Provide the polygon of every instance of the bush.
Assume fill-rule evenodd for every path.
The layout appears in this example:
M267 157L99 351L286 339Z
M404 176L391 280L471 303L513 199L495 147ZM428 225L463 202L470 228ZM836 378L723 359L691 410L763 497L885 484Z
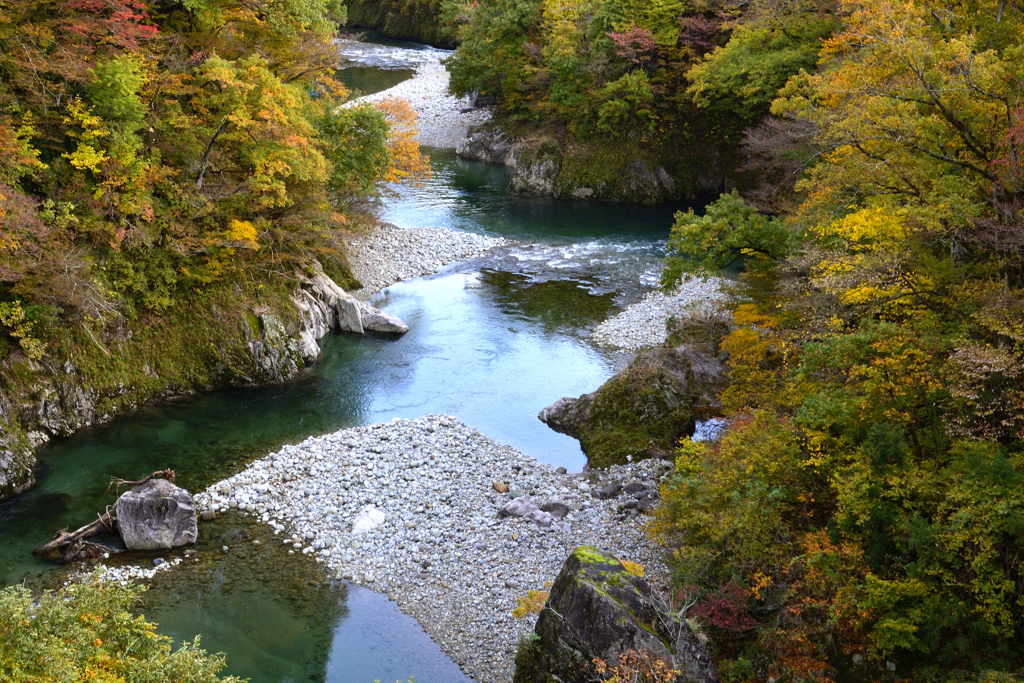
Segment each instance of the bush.
M144 589L99 581L95 575L84 583L34 597L28 590L18 585L0 591L0 680L16 683L68 683L91 680L142 683L240 683L236 677L216 675L226 665L223 655L209 655L199 647L199 638L172 651L171 638L155 633L156 625L132 613L131 609Z

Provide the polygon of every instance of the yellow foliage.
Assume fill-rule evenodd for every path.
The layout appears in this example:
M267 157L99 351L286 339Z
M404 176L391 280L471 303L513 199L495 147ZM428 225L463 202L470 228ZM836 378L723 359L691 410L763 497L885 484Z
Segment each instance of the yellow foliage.
M226 240L233 243L233 246L237 246L249 249L258 249L259 245L255 226L248 221L231 220L224 234Z
M881 207L859 208L840 219L814 227L808 232L820 242L821 248L815 252L817 262L812 270L811 281L819 288L837 297L843 305L874 308L884 317L902 316L914 313L918 309L914 296L927 289L931 284L929 278L913 269L909 263L909 244L910 232L901 217L892 211Z
M430 177L431 171L428 157L422 154L417 139L417 114L407 101L397 98L385 98L374 105L385 117L390 125L389 148L390 162L384 177L384 182L399 182L410 180L417 182Z
M544 607L549 597L549 592L532 589L524 596L520 596L516 598L517 606L511 614L516 618L521 618L529 614L538 614Z
M644 568L641 564L619 558L617 558L629 574L640 577L644 577Z
M28 319L19 301L0 303L0 322L7 330L8 334L17 339L25 355L37 361L43 357L45 350L45 345L39 340L33 336L32 324Z

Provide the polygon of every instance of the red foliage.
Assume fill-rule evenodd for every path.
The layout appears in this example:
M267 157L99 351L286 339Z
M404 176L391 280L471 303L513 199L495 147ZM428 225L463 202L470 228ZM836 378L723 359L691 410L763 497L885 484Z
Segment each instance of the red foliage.
M717 45L714 39L722 32L722 21L708 19L701 15L688 17L683 17L679 19L681 30L679 38L682 43L690 46L701 54L709 52L714 49Z
M619 57L638 65L645 65L650 63L657 54L657 46L654 35L649 31L635 26L631 26L622 33L610 32L606 34L613 42L615 54Z
M37 203L23 192L0 181L0 282L14 282L22 278L27 270L35 264L49 238L50 231L40 219L37 210Z
M145 4L131 0L66 0L64 8L78 15L65 22L69 31L83 37L96 39L100 42L106 42L126 50L137 50L142 42L156 36L160 32L156 26L149 24L150 16Z
M690 614L703 624L733 636L739 635L755 626L756 622L747 606L748 593L744 588L737 584L730 582L719 587L717 591L706 596L692 608Z

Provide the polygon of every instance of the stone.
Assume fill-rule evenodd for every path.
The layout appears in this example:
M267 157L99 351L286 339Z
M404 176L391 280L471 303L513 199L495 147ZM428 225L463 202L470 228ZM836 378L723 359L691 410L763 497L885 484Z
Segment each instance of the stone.
M554 471L559 474L563 475L567 474L567 469L564 467L559 467Z
M381 311L365 303L360 303L361 322L364 329L370 331L383 334L404 334L409 331L409 326L396 316Z
M371 531L384 524L386 518L386 514L371 505L367 505L357 515L353 523L352 534L362 534ZM355 548L357 544L353 544Z
M195 504L188 492L164 479L154 478L120 495L115 504L115 512L121 537L128 549L135 550L168 549L194 543L197 537L197 521Z
M622 487L622 489L626 494L634 495L646 489L645 485L638 482L630 482Z
M613 482L598 491L598 497L603 500L614 498L622 491L622 486L621 482Z
M508 493L509 489L508 485L502 482L494 482L492 485L493 490L499 493Z
M570 508L563 503L555 501L551 501L543 504L540 508L543 512L547 512L553 517L559 520L563 519L570 513Z
M630 462L631 457L654 457L670 459L680 437L694 434L697 416L707 416L719 410L717 395L724 382L724 367L718 359L684 346L676 348L661 347L643 353L596 391L574 399L565 397L543 409L538 417L553 429L577 438L591 466L603 467Z
M555 517L549 513L542 510L531 500L525 497L521 497L512 500L504 505L500 510L498 514L499 518L505 518L514 516L527 518L544 528L551 527L555 521Z
M200 515L200 519L203 521L212 521L216 519L216 512L212 510L204 510Z
M714 683L716 679L706 647L686 622L673 612L647 581L630 573L616 557L591 546L579 546L566 560L551 589L549 598L536 623L534 639L525 639L516 656L514 683L547 683L554 680L564 683L582 683L595 680L593 660L599 659L613 665L619 661L619 655L632 651L644 658L663 661L669 668L679 671L670 680L676 683Z

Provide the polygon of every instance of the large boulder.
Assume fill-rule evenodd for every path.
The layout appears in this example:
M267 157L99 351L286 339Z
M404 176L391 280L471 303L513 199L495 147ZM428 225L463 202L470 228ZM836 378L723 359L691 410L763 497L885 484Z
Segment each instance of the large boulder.
M115 512L121 536L127 548L134 550L168 549L196 542L197 524L196 510L193 500L187 491L163 479L155 478L141 484L120 496L115 504Z
M302 318L302 328L300 335L303 357L308 364L315 360L319 348L314 341L323 337L331 330L361 334L367 331L385 334L405 334L410 328L399 318L358 300L345 291L324 273L319 263L313 261L309 273L300 275L301 289L292 295L292 299Z
M359 306L361 324L365 330L385 334L404 334L409 331L409 326L396 316L379 310L362 301Z
M717 359L682 345L677 348L663 347L645 352L596 391L576 398L563 398L542 410L538 417L552 428L578 439L590 465L602 467L626 462L627 456L670 458L679 437L693 434L697 418L711 417L717 410L716 396L723 382L724 368Z
M595 681L594 660L599 659L611 666L619 664L619 655L633 653L643 660L659 660L677 673L670 680L682 683L712 683L716 680L709 656L703 643L686 622L673 613L647 581L630 573L617 558L593 547L583 546L575 549L564 564L550 591L550 596L537 621L533 638L524 640L517 654L514 683L581 683Z

